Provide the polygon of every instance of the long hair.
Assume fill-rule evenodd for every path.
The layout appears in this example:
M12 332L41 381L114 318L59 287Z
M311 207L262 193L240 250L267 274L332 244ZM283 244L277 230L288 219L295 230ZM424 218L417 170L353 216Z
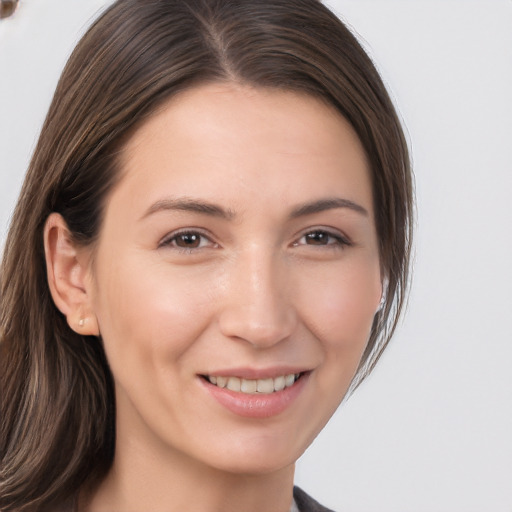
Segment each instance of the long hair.
M387 285L386 302L377 314L357 376L356 385L373 368L395 328L407 290L412 223L412 181L407 147L397 114L374 66L355 38L340 20L317 0L120 0L113 4L90 28L73 52L61 76L26 177L8 235L0 275L0 510L5 511L43 510L67 499L84 484L103 477L112 463L115 442L115 415L113 381L100 339L75 334L52 302L46 276L43 242L43 226L50 212L60 212L77 244L94 245L100 231L105 203L119 176L118 157L127 139L161 104L179 92L207 82L234 82L257 87L303 92L327 102L349 121L362 143L370 165L381 266Z

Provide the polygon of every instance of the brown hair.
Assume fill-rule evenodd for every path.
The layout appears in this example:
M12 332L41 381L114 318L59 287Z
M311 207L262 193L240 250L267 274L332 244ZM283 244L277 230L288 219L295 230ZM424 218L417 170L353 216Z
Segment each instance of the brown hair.
M0 453L1 511L42 510L65 499L86 482L103 476L111 464L114 451L114 397L112 377L100 342L74 333L52 301L47 283L43 244L43 226L51 211L62 214L77 244L93 244L100 230L104 205L118 176L118 155L130 134L163 102L179 92L204 82L233 81L253 86L304 92L329 102L350 122L363 144L370 163L381 264L387 283L386 303L376 315L356 384L372 369L395 328L403 304L407 283L411 237L412 187L407 147L397 115L374 65L344 24L317 0L118 0L95 22L73 52L59 82L25 180L6 243L0 278L0 374L1 394Z

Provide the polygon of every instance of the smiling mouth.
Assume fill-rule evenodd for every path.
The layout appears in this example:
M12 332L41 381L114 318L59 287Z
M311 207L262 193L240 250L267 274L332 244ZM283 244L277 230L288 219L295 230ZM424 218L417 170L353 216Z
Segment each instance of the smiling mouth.
M283 375L274 378L254 379L247 379L230 376L212 376L208 375L202 376L212 384L220 388L224 388L234 392L238 392L248 394L271 394L293 386L296 381L302 376L304 372L300 373Z

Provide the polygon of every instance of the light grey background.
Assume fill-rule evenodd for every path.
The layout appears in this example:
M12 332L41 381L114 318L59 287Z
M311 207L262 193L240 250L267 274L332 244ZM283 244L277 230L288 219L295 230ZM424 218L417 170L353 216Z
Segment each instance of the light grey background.
M412 149L417 186L418 210L414 283L407 316L375 372L343 406L299 463L296 482L320 501L338 511L363 512L512 512L512 9L511 0L329 0L328 4L354 29L378 65L404 119ZM5 238L9 217L61 69L70 51L105 0L24 0L14 18L0 22L0 246Z

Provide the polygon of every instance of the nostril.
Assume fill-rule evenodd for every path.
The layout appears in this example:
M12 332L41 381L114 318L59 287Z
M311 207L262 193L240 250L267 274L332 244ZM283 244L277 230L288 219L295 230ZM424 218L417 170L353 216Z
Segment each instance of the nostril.
M295 316L292 311L284 310L275 304L270 307L260 308L248 305L242 305L240 304L227 307L221 312L219 322L220 329L224 336L235 339L243 340L249 343L255 347L266 348L285 340L292 334L295 324L294 320Z

